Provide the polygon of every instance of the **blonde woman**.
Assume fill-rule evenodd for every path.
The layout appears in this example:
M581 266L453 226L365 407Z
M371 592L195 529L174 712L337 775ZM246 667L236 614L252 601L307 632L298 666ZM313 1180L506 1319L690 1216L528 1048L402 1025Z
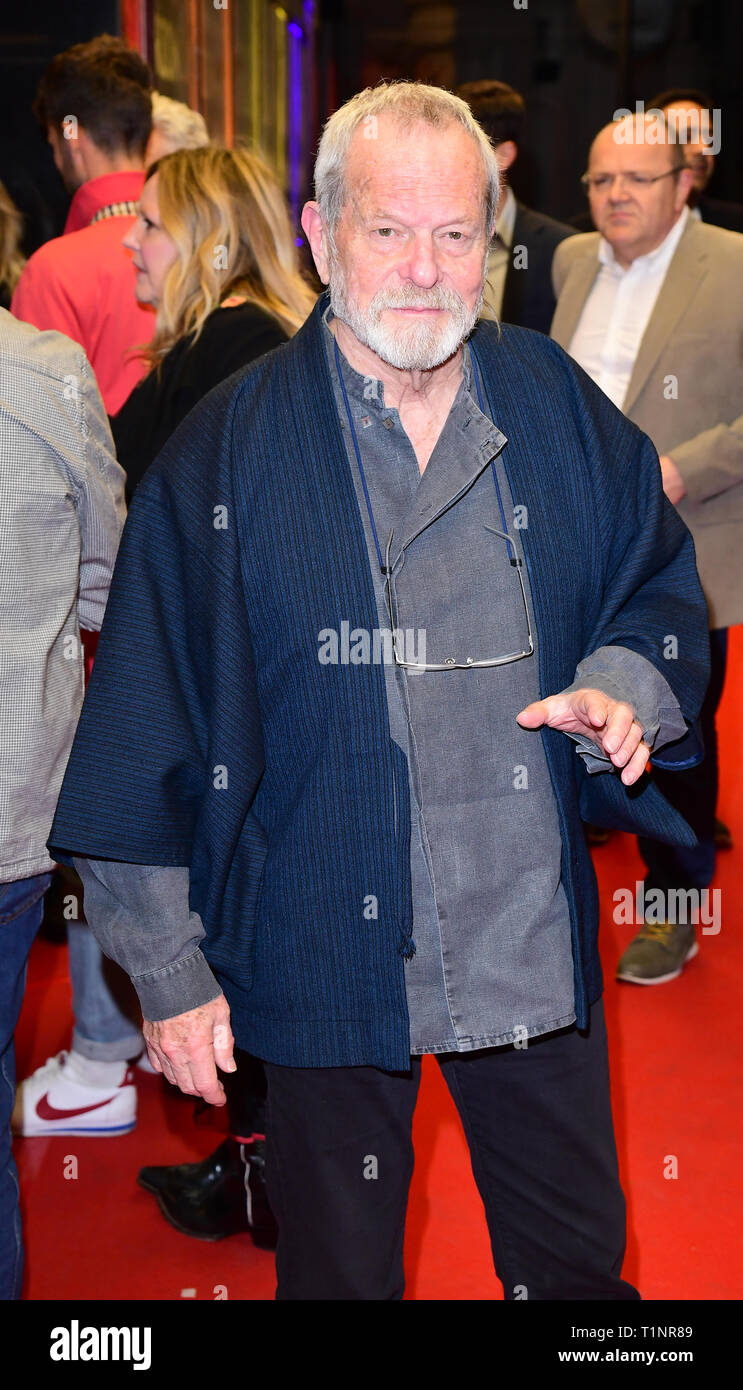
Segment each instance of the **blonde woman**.
M157 313L155 334L143 352L151 369L111 422L119 459L127 473L130 494L180 421L207 392L238 369L285 341L300 327L316 298L299 273L295 243L283 195L271 168L252 151L212 147L171 152L149 168L136 221L123 243L132 250L136 277L134 291L139 302L152 305Z
M11 296L25 264L25 259L20 249L22 218L4 186L0 181L0 307L9 308Z

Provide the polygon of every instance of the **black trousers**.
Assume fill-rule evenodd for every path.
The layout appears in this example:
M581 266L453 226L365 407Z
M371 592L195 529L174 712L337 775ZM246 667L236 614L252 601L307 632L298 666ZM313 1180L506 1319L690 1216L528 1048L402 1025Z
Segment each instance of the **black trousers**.
M654 769L653 776L661 792L686 820L698 838L699 844L693 847L675 847L644 837L638 838L638 846L647 867L646 887L664 891L708 887L714 875L715 861L714 827L718 792L718 745L716 729L716 713L722 696L726 667L728 629L722 628L710 631L710 680L700 713L700 728L705 748L705 757L696 767L676 772Z
M463 1123L475 1178L485 1207L495 1266L507 1299L638 1299L638 1291L620 1277L625 1244L625 1205L619 1182L610 1103L607 1046L602 1002L593 1006L589 1030L582 1032L573 1027L531 1042L522 1050L509 1047L446 1055L438 1059ZM270 1203L279 1225L277 1298L287 1300L395 1300L404 1295L403 1243L408 1191L414 1164L411 1130L420 1077L420 1058L413 1058L410 1071L393 1073L370 1067L296 1068L266 1063L268 1088L266 1176Z

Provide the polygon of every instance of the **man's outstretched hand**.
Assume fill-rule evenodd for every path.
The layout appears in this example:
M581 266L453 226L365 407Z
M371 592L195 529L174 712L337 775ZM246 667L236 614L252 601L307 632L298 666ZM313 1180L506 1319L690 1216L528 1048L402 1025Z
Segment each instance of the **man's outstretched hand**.
M622 781L629 786L636 782L645 770L651 751L643 740L643 730L635 719L630 705L613 699L598 690L587 688L565 695L554 695L530 704L515 717L523 728L536 729L544 725L573 734L580 734L590 739L608 756L616 767L622 769Z
M185 1093L202 1097L208 1104L221 1105L227 1101L224 1088L217 1074L217 1066L227 1073L237 1070L233 1055L234 1042L230 1022L230 1013L226 998L221 994L208 1003L168 1019L153 1022L144 1019L143 1032L150 1060L154 1068Z

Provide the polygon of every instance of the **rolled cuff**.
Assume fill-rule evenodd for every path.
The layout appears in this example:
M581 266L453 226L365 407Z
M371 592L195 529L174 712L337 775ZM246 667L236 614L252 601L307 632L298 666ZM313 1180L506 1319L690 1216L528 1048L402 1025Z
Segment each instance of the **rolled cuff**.
M193 953L169 965L132 978L145 1020L153 1022L171 1018L201 1006L217 998L222 992L201 950L197 948Z
M687 732L688 727L672 689L661 673L648 659L625 646L603 646L579 663L574 682L560 693L569 694L584 688L598 689L615 700L627 703L632 707L635 718L643 730L644 740L653 751L682 738ZM576 751L583 759L589 773L612 771L616 768L610 758L591 739L579 734L567 734L576 744Z

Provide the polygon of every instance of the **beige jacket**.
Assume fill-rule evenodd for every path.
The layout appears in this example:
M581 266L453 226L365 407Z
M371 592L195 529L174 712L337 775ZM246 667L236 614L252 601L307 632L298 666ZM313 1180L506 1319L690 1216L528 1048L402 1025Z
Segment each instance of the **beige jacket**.
M626 415L650 436L659 454L672 456L688 492L677 508L694 536L698 565L714 628L743 621L743 254L743 236L690 218L671 262L639 348L623 408ZM599 233L571 236L557 247L553 263L553 280L558 301L550 336L568 350L598 268Z

